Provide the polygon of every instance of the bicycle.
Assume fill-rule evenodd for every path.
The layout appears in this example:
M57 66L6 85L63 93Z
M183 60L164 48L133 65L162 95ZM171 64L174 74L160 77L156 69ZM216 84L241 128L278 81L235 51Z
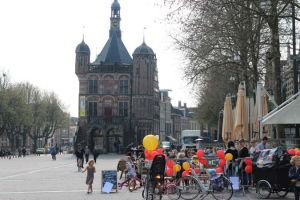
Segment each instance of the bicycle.
M142 197L146 200L152 200L157 199L157 198L161 200L164 192L164 185L165 177L164 179L165 167L165 157L162 155L158 155L156 156L155 156L152 162L146 162L144 163L144 167L146 170L146 176L144 175L141 177L145 180L144 183L144 188L142 193Z
M200 195L199 199L203 199L210 194L217 200L230 200L233 194L233 191L232 184L228 178L222 173L215 174L214 176L209 176L205 174L200 174L200 176L196 174L194 169L190 168L191 170L191 175L189 175L185 177L180 178L177 184L180 193L180 197L186 200L191 200L196 198Z
M167 199L174 200L178 200L180 197L181 196L177 186L177 180L175 178L171 177L165 177L163 188L163 194L167 196L169 198Z
M127 186L130 192L131 192L143 186L142 180L137 177L134 177L130 178L126 178L123 182L119 183L118 184L119 189L122 189L123 186ZM139 187L137 187L137 186L139 182Z

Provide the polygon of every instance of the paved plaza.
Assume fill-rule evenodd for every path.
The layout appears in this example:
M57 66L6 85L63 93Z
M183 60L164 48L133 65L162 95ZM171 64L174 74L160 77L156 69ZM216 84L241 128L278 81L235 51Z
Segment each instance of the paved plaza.
M67 155L58 155L56 161L52 161L50 155L30 156L24 158L0 159L0 200L97 200L142 200L141 193L142 189L130 193L126 187L116 193L106 194L101 193L101 170L112 170L116 169L117 162L121 156L112 154L104 155L100 155L97 161L95 178L93 186L94 190L94 194L86 194L87 186L85 183L86 174L77 172L76 159L73 155L65 154ZM235 193L233 199L255 199L255 191L251 190L244 195L240 192ZM291 194L287 199L293 199ZM212 199L210 196L205 199Z

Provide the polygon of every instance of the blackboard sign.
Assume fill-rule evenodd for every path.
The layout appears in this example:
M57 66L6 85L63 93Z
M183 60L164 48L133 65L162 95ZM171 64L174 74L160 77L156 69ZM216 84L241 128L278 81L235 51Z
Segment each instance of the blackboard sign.
M100 191L104 192L108 192L106 190L105 184L110 184L108 185L112 184L112 188L111 191L113 191L117 192L117 170L102 170L102 181L101 186L102 190Z

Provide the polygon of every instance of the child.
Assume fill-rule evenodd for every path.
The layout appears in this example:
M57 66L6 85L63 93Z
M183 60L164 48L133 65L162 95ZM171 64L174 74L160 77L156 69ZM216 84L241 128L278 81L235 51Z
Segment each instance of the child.
M126 166L126 170L127 172L126 177L129 179L136 177L137 174L136 173L135 166L130 157L131 156L125 156Z
M96 171L94 165L94 160L89 160L88 163L87 167L84 169L82 173L84 173L86 170L87 172L86 184L88 185L88 189L87 194L92 193L93 191L92 186L94 178L94 174Z
M289 178L290 178L292 183L293 183L295 187L294 188L295 200L299 200L300 184L300 156L296 156L298 155L294 156L293 156L290 162L292 166L289 170Z

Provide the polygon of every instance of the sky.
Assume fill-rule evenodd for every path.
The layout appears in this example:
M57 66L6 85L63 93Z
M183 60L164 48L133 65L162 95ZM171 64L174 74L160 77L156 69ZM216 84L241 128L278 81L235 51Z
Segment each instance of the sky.
M43 90L54 91L65 106L67 111L74 117L78 117L78 95L79 83L75 71L75 48L82 40L83 36L91 51L91 62L93 62L104 46L108 39L110 22L110 15L112 0L10 0L0 2L0 72L5 72L9 75L11 82L22 82L27 81ZM121 7L121 23L122 39L130 55L142 43L144 32L146 44L152 48L156 54L160 89L168 89L173 90L169 93L173 106L177 106L179 100L189 106L196 106L191 88L183 78L183 70L184 64L182 54L176 50L169 35L173 31L179 26L165 22L164 18L169 8L158 6L163 0L119 0Z

